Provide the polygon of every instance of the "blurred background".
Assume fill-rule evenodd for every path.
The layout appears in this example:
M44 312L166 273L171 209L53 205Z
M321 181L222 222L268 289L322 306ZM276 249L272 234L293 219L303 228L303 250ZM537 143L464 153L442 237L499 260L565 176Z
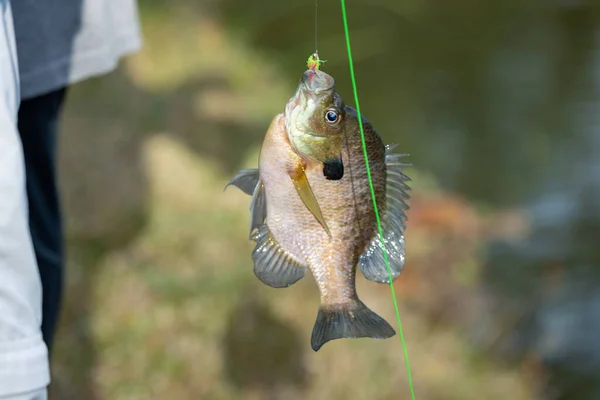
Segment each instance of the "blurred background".
M293 93L315 44L313 1L140 0L145 45L141 52L128 59L111 75L76 85L68 94L61 139L61 181L69 238L68 288L54 352L51 399L408 399L409 393L400 339L333 341L314 354L309 342L318 304L317 288L310 277L285 290L264 286L254 277L248 238L249 198L237 189L222 190L238 169L256 166L259 148L267 126ZM600 3L590 0L453 0L349 0L347 4L361 109L387 143L399 143L399 151L411 154L412 197L408 223L406 268L395 284L418 400L483 399L600 399ZM319 0L319 52L342 97L353 106L339 1ZM389 286L369 282L358 276L358 292L364 302L395 325Z

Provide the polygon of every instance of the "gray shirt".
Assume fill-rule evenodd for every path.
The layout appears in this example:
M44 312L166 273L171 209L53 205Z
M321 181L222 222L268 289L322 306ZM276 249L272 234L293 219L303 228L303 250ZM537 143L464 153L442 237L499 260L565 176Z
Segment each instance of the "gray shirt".
M136 0L20 0L12 2L21 86L21 100L44 94L87 78L107 73L114 69L122 56L138 50L141 46L141 38Z

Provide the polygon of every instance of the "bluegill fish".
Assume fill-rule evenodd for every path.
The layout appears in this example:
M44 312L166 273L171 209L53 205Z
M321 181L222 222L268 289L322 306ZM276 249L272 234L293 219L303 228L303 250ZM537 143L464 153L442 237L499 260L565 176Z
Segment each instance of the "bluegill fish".
M266 133L259 157L259 168L242 170L229 182L251 196L250 238L257 243L252 254L255 275L268 286L279 288L288 287L303 277L307 269L311 271L320 291L320 305L311 340L312 350L317 351L327 342L334 339L367 337L381 339L392 337L396 332L386 321L362 303L356 292L355 279L357 266L368 280L381 283L390 283L382 251L365 163L356 111L345 104L335 90L334 78L322 71L309 69L303 75L294 96L288 101L284 112L273 119ZM405 254L404 232L405 228L409 178L403 172L402 154L392 154L392 146L386 146L370 123L363 117L364 134L376 201L381 219L384 239L393 279L399 276L404 264Z

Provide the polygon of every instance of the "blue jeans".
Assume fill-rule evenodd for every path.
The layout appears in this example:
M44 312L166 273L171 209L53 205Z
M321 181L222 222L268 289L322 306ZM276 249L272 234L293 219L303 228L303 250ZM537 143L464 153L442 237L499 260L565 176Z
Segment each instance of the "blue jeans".
M29 207L29 223L43 290L42 318L42 335L50 352L59 315L63 286L64 258L63 241L63 231L56 172L57 139L60 113L66 92L64 88L50 93L22 101L18 112L18 127L22 141L25 160L27 188Z

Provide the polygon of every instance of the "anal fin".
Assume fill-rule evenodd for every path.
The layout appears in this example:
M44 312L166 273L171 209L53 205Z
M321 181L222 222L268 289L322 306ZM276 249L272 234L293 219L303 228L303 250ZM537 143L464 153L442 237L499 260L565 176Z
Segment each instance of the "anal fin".
M348 304L327 307L323 305L320 307L313 330L311 340L311 346L316 353L325 343L332 340L344 338L362 338L385 339L395 335L395 331L388 322L364 305L358 298L356 301Z
M273 236L266 224L263 224L251 237L257 244L252 253L252 258L254 262L254 274L265 284L275 288L281 288L288 287L302 278L305 274L307 266L286 252L279 244Z

